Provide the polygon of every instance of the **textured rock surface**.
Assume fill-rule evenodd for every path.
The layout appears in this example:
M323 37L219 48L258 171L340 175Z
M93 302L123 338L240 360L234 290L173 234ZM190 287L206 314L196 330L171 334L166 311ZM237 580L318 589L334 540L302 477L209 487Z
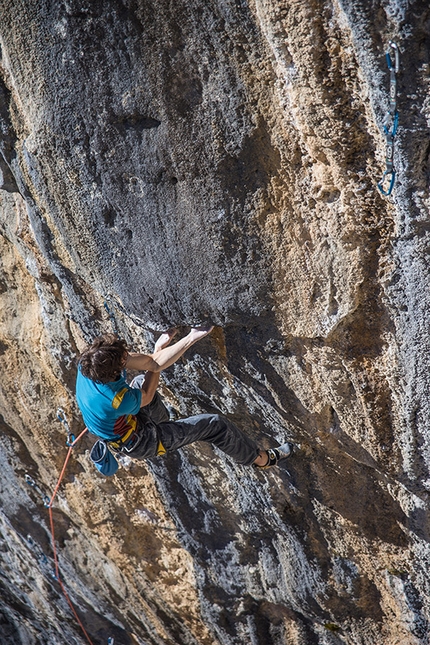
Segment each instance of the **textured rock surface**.
M64 409L75 433L83 426L73 400L76 354L93 335L112 326L102 304L107 294L123 306L115 308L116 324L135 349L149 348L158 329L209 320L217 325L213 334L164 375L164 394L183 414L220 410L266 446L290 436L302 446L294 460L272 472L259 474L236 466L204 444L146 463L126 462L113 479L100 478L88 462L89 437L76 450L54 512L63 576L92 642L129 644L270 645L422 645L428 641L430 536L428 518L430 482L428 293L429 127L429 53L430 12L427 1L200 0L2 1L0 81L1 171L0 369L1 453L0 631L2 644L85 643L55 580L43 494L51 492L65 456L64 428L56 419L57 407ZM383 118L388 104L388 75L384 55L390 37L401 45L400 126L395 156L398 174L393 198L383 198L375 188L384 168ZM34 478L36 488L25 484L25 473Z

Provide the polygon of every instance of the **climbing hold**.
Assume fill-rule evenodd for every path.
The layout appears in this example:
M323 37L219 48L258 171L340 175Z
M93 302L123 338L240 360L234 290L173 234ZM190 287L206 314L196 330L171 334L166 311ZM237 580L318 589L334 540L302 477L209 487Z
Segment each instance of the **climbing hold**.
M149 523L154 524L159 524L159 519L156 515L156 514L146 508L136 509L135 514L138 516L143 520Z
M337 632L341 629L340 628L337 624L329 622L328 622L324 624L324 628L329 631L333 632Z
M386 169L381 180L378 184L378 188L383 195L389 196L393 189L395 180L394 159L394 139L397 132L399 117L397 106L397 79L396 75L399 71L400 67L400 58L398 46L395 42L390 41L389 46L394 52L394 63L389 50L387 51L386 56L387 64L390 74L390 95L389 108L383 126L386 139Z

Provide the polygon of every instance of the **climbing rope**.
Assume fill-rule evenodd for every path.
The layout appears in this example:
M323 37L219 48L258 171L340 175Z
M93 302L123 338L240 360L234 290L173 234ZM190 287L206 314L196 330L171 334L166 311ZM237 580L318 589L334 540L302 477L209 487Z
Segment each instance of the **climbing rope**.
M88 431L87 427L81 432L77 438L72 434L65 414L60 407L57 411L57 418L65 427L67 434L66 444L69 448L61 471L51 497L44 496L45 505L48 509L54 565L54 570L53 577L58 582L63 593L75 618L87 640L90 645L94 645L77 613L60 576L58 556L55 541L55 534L52 507L55 498L58 492L60 485L65 473L73 448ZM26 475L26 481L31 485L37 489L38 488L34 481L31 477ZM109 637L107 641L107 645L114 645L114 637Z
M75 440L75 438L70 443L69 439L70 433L68 433L68 441L67 439L68 451L61 472L51 497L45 505L48 509L51 534L51 538L54 562L54 572L53 576L58 582L69 605L74 616L86 638L89 644L93 645L91 640L86 631L84 626L79 617L69 596L64 584L60 576L58 557L55 541L55 535L52 508L53 503L58 491L74 446L83 436L87 431L86 427ZM60 417L58 418L64 423Z
M386 58L387 64L390 74L390 97L389 108L384 123L383 127L386 139L386 169L381 180L378 184L378 188L383 195L388 196L392 193L395 180L394 159L394 141L398 126L399 114L397 108L397 76L400 66L400 58L398 46L395 42L390 41L389 46L394 52L394 63L390 53L390 48L386 53Z

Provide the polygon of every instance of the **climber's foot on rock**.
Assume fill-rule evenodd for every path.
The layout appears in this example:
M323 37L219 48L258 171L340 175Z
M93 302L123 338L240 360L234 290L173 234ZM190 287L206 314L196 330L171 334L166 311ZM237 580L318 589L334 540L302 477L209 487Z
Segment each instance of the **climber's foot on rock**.
M261 452L258 458L254 462L254 466L260 469L264 469L269 468L278 464L278 462L285 458L289 457L292 454L294 445L288 442L277 447L269 449Z

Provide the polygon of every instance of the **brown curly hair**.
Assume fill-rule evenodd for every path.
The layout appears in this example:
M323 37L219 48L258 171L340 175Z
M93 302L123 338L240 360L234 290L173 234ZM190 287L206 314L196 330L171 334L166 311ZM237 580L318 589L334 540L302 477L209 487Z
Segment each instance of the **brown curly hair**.
M82 375L98 383L106 383L114 381L118 379L124 366L124 359L128 350L127 343L123 340L118 338L115 334L107 333L96 338L93 342L81 355L79 361L79 365Z

